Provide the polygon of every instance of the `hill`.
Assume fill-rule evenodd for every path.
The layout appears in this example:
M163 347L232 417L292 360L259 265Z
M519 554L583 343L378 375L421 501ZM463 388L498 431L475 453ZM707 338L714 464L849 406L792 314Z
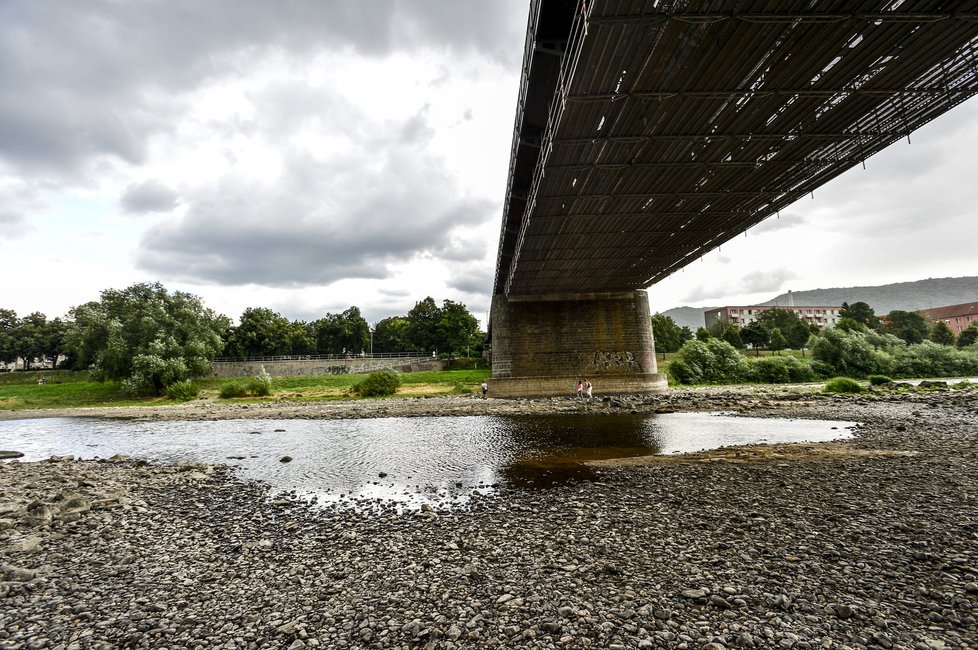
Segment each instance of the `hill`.
M916 281L873 286L865 286L817 289L791 292L793 303L797 305L840 305L844 302L851 303L862 301L870 305L879 316L894 310L910 311L978 301L978 277L959 277L955 278L932 278ZM690 327L694 331L705 324L703 313L714 307L697 307L681 306L661 312L672 318L678 325ZM788 293L784 293L760 304L786 306L788 302Z
M866 286L820 289L791 292L794 305L840 305L844 302L852 303L861 301L870 305L878 315L886 314L893 310L913 311L917 310L978 301L978 277L960 277L958 278L931 278L923 280L875 286ZM784 293L761 305L788 305L788 294Z
M705 326L704 313L712 307L696 307L682 306L662 312L663 314L672 318L680 327L685 326L689 327L694 332L699 328Z

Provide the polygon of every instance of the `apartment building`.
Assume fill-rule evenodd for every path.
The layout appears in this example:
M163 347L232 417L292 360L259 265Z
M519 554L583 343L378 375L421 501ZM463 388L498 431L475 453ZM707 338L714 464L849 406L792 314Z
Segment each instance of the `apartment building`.
M840 306L753 306L726 306L703 312L707 329L719 322L736 326L742 328L756 321L761 313L773 309L783 309L795 312L803 321L814 324L820 327L835 326L839 319Z
M978 323L978 302L971 302L962 304L919 310L917 311L926 319L933 322L944 321L950 328L955 335L959 335L962 331L974 323Z

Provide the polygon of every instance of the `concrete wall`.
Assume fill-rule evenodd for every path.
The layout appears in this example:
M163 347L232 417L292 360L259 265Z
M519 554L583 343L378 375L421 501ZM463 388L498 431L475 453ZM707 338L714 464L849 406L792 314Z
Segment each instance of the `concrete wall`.
M492 354L493 380L490 390L495 397L574 394L577 380L586 377L593 383L596 393L662 392L666 389L665 377L657 371L646 291L609 294L585 294L520 297L495 296L492 307Z
M392 369L402 372L412 372L430 370L444 370L448 362L421 356L420 358L399 358L377 359L365 358L343 359L321 359L266 361L214 362L211 377L252 377L257 375L262 365L272 377L314 376L350 374L363 374L385 369Z

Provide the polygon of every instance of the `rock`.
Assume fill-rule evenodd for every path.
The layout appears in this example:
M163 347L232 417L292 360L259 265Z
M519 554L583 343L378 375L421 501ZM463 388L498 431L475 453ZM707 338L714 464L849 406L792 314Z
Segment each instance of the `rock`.
M703 588L689 589L683 591L682 596L689 599L703 599L710 595L710 590L704 587Z
M0 572L4 577L4 579L13 582L28 582L34 579L36 575L36 571L12 565L0 565Z
M5 550L6 553L33 552L38 550L42 544L42 538L38 536L30 536L17 541L9 545Z
M286 455L286 456L281 457L278 462L284 463L288 463L292 461L293 460L291 456Z
M53 519L55 511L52 507L46 504L36 503L29 506L23 518L25 525L32 527L44 526L50 524Z
M0 450L0 460L12 459L24 457L24 455L22 452L14 451L6 451Z

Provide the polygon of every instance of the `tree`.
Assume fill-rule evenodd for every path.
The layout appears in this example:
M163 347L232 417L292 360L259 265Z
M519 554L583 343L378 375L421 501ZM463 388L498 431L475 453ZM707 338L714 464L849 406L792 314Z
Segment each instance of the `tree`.
M16 342L15 335L20 323L15 311L6 309L0 309L0 362L6 363L10 363L16 360L18 356L16 348Z
M68 324L60 318L56 318L48 322L44 333L42 346L43 356L52 361L52 369L57 369L59 357L66 354L66 338L68 330Z
M651 317L651 324L655 349L660 352L669 353L678 351L682 344L680 340L682 332L680 328L670 316L662 314L656 314Z
M317 349L320 354L358 354L369 349L370 339L370 332L369 325L362 316L358 307L352 306L340 314L327 313L325 317L313 323Z
M411 348L408 337L409 320L403 316L395 316L383 319L375 324L373 339L373 350L378 353L409 352Z
M955 336L953 332L946 322L942 321L937 321L931 329L930 334L930 339L932 342L947 346L954 345L955 341Z
M928 337L928 329L926 321L922 315L916 312L910 312L899 310L892 310L884 319L883 331L894 335L902 339L909 344L917 344L922 342Z
M740 333L742 341L750 346L756 351L756 355L759 356L759 349L767 345L771 336L768 331L761 323L754 321L742 329Z
M707 328L703 327L698 327L695 333L695 338L703 343L713 337Z
M773 338L773 331L776 327L785 339L785 347L794 348L802 348L807 344L810 334L807 324L793 310L777 308L763 311L758 317L757 321L768 331L769 337Z
M879 325L879 319L876 315L874 309L866 303L862 301L858 301L850 305L843 301L839 314L841 318L846 318L851 319L875 330Z
M224 351L225 356L241 358L286 355L291 354L291 346L290 331L293 325L282 315L267 308L245 308L236 327L231 328Z
M978 323L975 323L961 331L957 339L957 347L962 348L974 345L978 339Z
M317 350L314 331L311 324L300 321L294 321L289 325L288 332L288 339L290 354L295 355L312 355L317 354Z
M478 320L469 312L464 304L445 299L442 304L437 328L439 349L448 353L450 359L454 356L469 356L471 351L480 348L484 337L479 328Z
M35 312L19 320L14 336L14 343L16 356L22 359L24 369L30 369L33 361L44 356L45 340L47 332L47 321L45 315L39 312Z
M417 303L408 313L406 317L408 321L408 341L415 350L426 352L438 350L440 341L438 327L441 316L441 311L432 297L428 297Z
M768 346L772 351L779 351L786 348L788 343L786 338L782 334L780 328L775 327L770 330L770 336Z
M227 331L227 319L204 307L200 299L191 294L180 292L169 293L160 283L140 283L121 291L112 289L102 291L100 301L86 303L71 310L72 323L67 336L66 346L84 367L93 366L107 379L124 380L124 385L133 392L154 392L159 395L165 387L176 381L205 374L210 369L210 362L223 347L222 337Z
M729 324L723 331L720 338L728 343L736 349L741 350L745 348L745 344L740 334L739 328Z

